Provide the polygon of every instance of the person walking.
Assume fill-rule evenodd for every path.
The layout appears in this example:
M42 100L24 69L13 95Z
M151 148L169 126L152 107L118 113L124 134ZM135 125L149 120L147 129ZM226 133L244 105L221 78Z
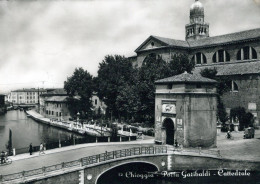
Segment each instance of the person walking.
M39 156L42 152L42 154L46 154L44 152L44 148L42 142L40 145Z
M29 150L30 155L32 155L33 149L32 143L30 143Z

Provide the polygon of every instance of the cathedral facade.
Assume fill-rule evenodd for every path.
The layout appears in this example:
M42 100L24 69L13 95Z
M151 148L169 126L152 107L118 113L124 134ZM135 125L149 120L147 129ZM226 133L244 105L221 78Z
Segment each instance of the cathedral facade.
M196 65L193 73L197 73L206 68L216 68L218 72L217 76L231 79L230 90L223 95L223 101L228 113L231 108L239 107L243 107L255 116L255 124L259 126L260 116L260 34L260 28L256 29L239 32L211 37L209 35L209 24L204 21L204 8L201 2L195 0L190 9L190 22L185 27L186 35L184 40L179 40L155 36L148 37L135 51L137 55L131 58L135 67L140 67L147 56L152 55L157 57L159 56L166 61L170 61L175 54L187 54L191 60L195 62Z

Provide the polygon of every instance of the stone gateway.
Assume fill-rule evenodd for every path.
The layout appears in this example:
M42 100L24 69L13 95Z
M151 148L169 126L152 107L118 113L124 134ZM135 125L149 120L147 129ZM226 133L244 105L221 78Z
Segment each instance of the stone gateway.
M211 79L205 78L198 74L190 74L186 72L185 73L156 81L155 112L155 142L172 145L175 143L181 144L185 147L216 147L216 129L217 121L216 117L217 105L216 81Z

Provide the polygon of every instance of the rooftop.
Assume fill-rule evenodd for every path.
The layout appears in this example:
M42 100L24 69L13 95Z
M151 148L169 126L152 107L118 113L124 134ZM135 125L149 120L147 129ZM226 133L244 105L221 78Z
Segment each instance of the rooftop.
M66 93L65 89L61 88L55 88L53 89L47 89L47 93L40 95L43 96L50 96L57 95L66 96L67 95L67 91Z
M25 89L21 89L10 91L13 92L46 92L46 89L40 88L23 88Z
M222 35L204 38L198 40L190 41L179 40L168 38L156 36L151 36L142 43L135 51L136 52L140 51L140 50L150 39L154 39L158 41L162 44L162 47L170 47L168 46L174 47L191 48L204 47L208 47L218 45L223 45L230 44L243 41L247 41L251 40L258 39L260 40L260 27L256 29L249 30L238 32Z
M69 96L53 96L48 98L44 101L49 102L66 102L68 97Z
M179 83L216 83L216 81L208 78L203 77L198 73L191 74L186 72L184 72L184 73L170 77L158 80L155 82L156 84Z
M236 75L255 74L260 74L260 60L256 60L258 61L238 62L224 62L226 63L208 65L196 66L194 70L194 73L200 73L200 71L206 68L212 69L215 68L218 70L217 76L225 76Z

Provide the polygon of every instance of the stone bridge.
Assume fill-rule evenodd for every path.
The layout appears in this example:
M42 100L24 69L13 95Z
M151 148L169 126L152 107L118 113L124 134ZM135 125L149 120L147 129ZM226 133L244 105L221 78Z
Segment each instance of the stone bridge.
M201 169L219 169L223 168L230 169L237 169L260 170L259 163L244 161L222 159L218 152L207 150L178 150L165 146L150 146L148 147L138 147L108 152L83 158L70 162L66 162L59 164L14 174L0 176L0 180L1 184L18 183L51 184L55 183L74 184L101 184L108 183L112 184L115 180L121 183L125 183L124 181L129 179L144 177L155 172L179 170L194 169L194 170Z

